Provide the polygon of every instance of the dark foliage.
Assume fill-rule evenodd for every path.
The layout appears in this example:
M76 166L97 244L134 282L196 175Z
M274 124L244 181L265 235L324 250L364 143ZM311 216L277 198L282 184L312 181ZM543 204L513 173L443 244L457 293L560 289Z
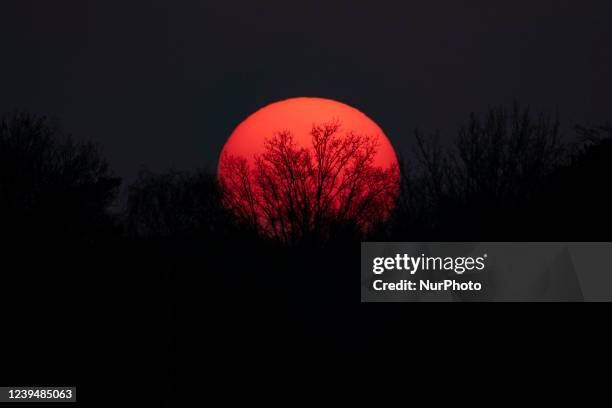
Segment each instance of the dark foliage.
M558 120L539 114L535 115L515 104L510 110L501 107L493 108L483 117L472 114L467 124L459 129L453 146L441 146L439 134L425 135L421 131L416 132L417 148L413 159L404 159L402 165L402 188L395 222L391 225L393 240L422 240L427 237L432 240L508 240L510 236L520 239L528 239L525 234L521 237L520 233L526 221L534 217L530 207L553 172L565 162L567 151L560 139ZM524 232L531 232L528 227Z
M0 123L0 222L4 234L26 235L31 240L43 235L56 240L61 237L68 239L91 239L109 225L110 217L108 211L110 205L114 202L121 180L113 176L106 161L102 158L96 146L90 143L79 143L64 135L46 119L23 113L18 113L4 118Z
M612 174L612 126L589 128L577 127L578 142L573 149L567 162L556 168L542 188L533 205L537 208L540 228L549 233L547 239L570 241L610 241L609 233L612 229L612 195L609 188L608 175Z
M219 239L231 233L234 226L233 221L221 203L221 192L214 175L200 171L192 173L174 171L170 171L164 174L154 174L143 170L140 175L138 180L129 187L126 214L126 232L130 238L159 239L182 238L188 237L209 238Z

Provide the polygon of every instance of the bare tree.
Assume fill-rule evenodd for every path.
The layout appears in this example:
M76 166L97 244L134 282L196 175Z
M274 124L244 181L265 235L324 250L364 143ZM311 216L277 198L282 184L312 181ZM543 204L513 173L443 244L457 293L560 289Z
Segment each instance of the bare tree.
M479 202L488 204L508 202L531 195L564 157L564 148L560 140L559 121L544 114L533 115L528 109L522 109L516 103L510 110L500 107L490 109L483 118L472 113L467 124L459 129L453 149L442 148L437 134L426 136L417 131L417 159L427 180L426 185L431 197L438 200L444 197L453 197L453 201L473 204Z
M489 109L485 115L472 114L465 126L460 128L454 140L443 143L438 132L427 134L417 130L415 134L416 138L415 153L411 160L403 160L400 197L391 230L395 239L409 239L420 240L424 235L453 240L458 231L477 232L500 229L501 220L516 226L516 221L500 214L520 214L517 210L530 208L530 201L539 199L539 193L554 171L567 160L567 150L561 141L558 118L541 113L535 114L515 103L511 108L498 107ZM499 212L505 210L514 210L510 212Z
M513 200L531 195L562 157L563 150L560 140L558 119L553 119L544 114L532 115L528 109L521 109L516 103L510 111L501 107L489 110L484 120L473 114L467 126L460 129L456 144L458 153L453 159L453 188L466 199L476 199L488 201Z
M296 243L309 237L328 238L336 225L354 224L363 232L388 217L398 193L399 170L396 165L385 169L375 165L377 146L376 138L349 132L342 133L340 122L314 125L310 133L312 145L308 148L298 146L290 132L280 132L265 141L265 152L255 157L252 167L246 158L225 154L220 161L220 179L224 194L224 203L240 220L258 230L263 234L286 243Z

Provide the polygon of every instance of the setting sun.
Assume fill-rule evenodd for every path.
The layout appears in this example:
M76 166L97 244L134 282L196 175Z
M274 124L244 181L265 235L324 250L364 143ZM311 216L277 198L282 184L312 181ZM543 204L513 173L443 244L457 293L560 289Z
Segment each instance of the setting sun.
M345 228L352 225L365 232L385 221L394 207L399 188L399 168L394 149L378 125L357 109L332 100L317 98L293 98L268 105L251 115L235 129L223 149L219 160L218 175L224 194L224 202L240 222L250 225L264 234L288 242L300 241L306 237L328 238L339 228Z

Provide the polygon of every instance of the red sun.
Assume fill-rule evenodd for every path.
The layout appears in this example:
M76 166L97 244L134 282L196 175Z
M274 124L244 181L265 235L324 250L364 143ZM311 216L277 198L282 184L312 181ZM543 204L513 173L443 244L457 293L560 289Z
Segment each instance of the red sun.
M397 159L394 149L382 130L374 121L360 111L348 105L329 99L310 97L297 97L269 104L247 117L232 133L222 150L221 157L226 153L245 157L251 160L256 155L261 154L264 150L264 139L269 138L280 131L288 131L292 132L298 144L307 148L311 148L311 137L310 133L313 125L332 122L337 119L341 124L343 130L377 137L379 146L376 154L375 165L386 167L397 164Z
M297 97L269 104L249 116L233 131L222 150L219 161L218 178L225 192L226 204L238 216L260 226L269 235L274 235L286 240L296 235L304 235L334 221L353 220L365 230L374 219L387 219L397 196L399 181L398 161L394 149L382 130L375 122L357 109L334 100L310 97Z

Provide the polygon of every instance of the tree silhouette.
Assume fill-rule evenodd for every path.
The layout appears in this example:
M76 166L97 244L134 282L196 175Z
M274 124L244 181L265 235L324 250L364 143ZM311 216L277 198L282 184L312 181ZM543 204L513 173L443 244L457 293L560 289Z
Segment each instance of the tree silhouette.
M609 215L612 207L612 198L607 187L609 183L607 178L612 172L612 126L606 125L597 127L577 127L578 141L574 146L567 162L555 169L545 186L541 189L537 202L539 220L544 230L550 234L542 239L584 240L596 241L609 239L608 233L612 227L612 219Z
M350 132L342 133L339 121L312 126L310 148L297 146L291 131L280 132L265 141L265 152L256 156L252 166L245 157L224 154L220 162L220 180L224 195L224 203L241 222L250 226L266 236L291 244L314 238L327 239L340 227L351 225L364 233L387 217L393 207L398 191L399 170L396 165L385 169L374 164L378 146L375 138Z
M99 324L106 319L118 322L125 309L118 313L117 297L113 291L119 280L115 280L118 261L120 234L115 215L110 213L109 207L115 200L120 179L113 176L106 162L94 144L76 142L43 117L38 117L25 113L16 113L0 118L0 235L2 239L2 256L3 284L5 288L0 305L6 315L37 316L74 316L73 324L60 329L52 323L40 321L36 327L21 323L7 346L18 351L39 348L54 350L63 355L78 347L80 335L87 331L88 322ZM77 367L77 359L68 358L63 361L51 358L44 365ZM11 371L25 364L33 370L43 372L45 368L32 359L18 362ZM114 302L105 302L111 292ZM5 363L6 367L14 366L9 358ZM125 274L121 275L121 283L126 283ZM42 342L40 332L46 333ZM101 304L106 315L103 319Z
M36 230L39 236L44 231L52 232L57 238L61 234L67 237L77 238L90 237L94 230L108 223L108 208L115 200L120 179L113 176L109 169L108 164L101 156L96 146L90 143L78 143L68 136L62 134L56 126L52 126L44 117L36 117L26 113L16 113L2 119L0 123L0 216L5 234L9 230L26 234L32 230Z
M138 238L151 238L162 239L192 236L221 238L232 225L226 210L221 204L221 197L220 190L214 175L201 171L191 173L172 170L163 174L156 174L146 171L141 172L137 181L129 187L126 214L126 229L128 236Z
M528 109L521 109L516 103L510 111L501 107L489 110L483 121L473 114L467 126L461 128L457 140L457 157L453 159L453 175L450 179L453 190L465 200L473 202L498 203L508 203L530 196L537 190L561 159L563 151L560 141L558 120L541 113L533 116Z
M402 189L394 223L395 233L404 239L406 235L434 236L438 239L465 239L466 235L502 231L510 232L505 227L518 228L517 219L523 218L554 170L564 163L566 156L565 146L561 142L558 120L542 113L536 114L515 104L509 109L500 106L492 108L483 116L472 114L466 125L460 128L452 144L442 144L439 133L427 134L417 131L414 161L402 161Z

